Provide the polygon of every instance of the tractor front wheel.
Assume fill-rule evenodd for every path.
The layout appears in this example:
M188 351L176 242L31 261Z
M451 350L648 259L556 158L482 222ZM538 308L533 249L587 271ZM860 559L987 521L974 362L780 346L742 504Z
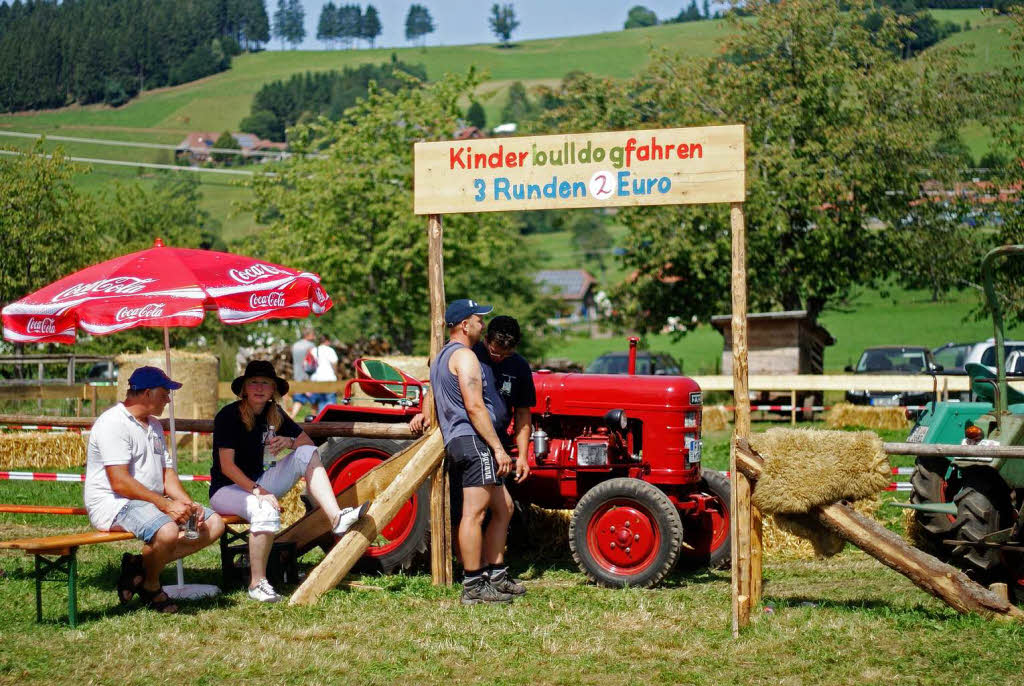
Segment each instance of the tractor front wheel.
M431 483L429 477L388 524L381 529L377 538L367 549L357 566L360 570L386 574L410 568L419 554L426 552L429 539L430 517L429 504ZM344 438L331 438L321 449L321 458L335 494L339 494L358 480L361 476L409 445L411 441L348 437Z
M573 556L582 571L594 582L604 587L649 587L658 583L675 566L683 539L683 529L679 513L667 495L651 484L632 478L617 478L600 483L586 493L575 508L570 522L569 541Z

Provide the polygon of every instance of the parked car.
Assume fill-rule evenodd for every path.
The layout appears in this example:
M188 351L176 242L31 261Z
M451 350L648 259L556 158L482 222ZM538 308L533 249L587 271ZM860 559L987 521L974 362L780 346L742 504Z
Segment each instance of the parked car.
M986 340L974 343L948 343L933 350L933 355L937 364L943 366L943 373L953 375L965 375L964 366L968 363L977 363L988 367L994 374L996 361L995 338L990 338ZM1007 360L1014 351L1024 351L1024 341L1011 341L1007 340L1005 345Z
M96 362L90 367L86 375L86 383L110 381L116 381L118 377L118 367L111 361Z
M936 362L928 348L919 346L879 346L869 348L864 351L855 367L847 366L845 371L860 375L890 375L933 374L944 370ZM846 392L846 402L859 405L891 406L922 405L932 400L932 393L923 391L872 391L855 389Z
M644 351L637 351L636 374L641 375L682 375L681 365L676 362L674 358L667 354ZM611 352L600 356L596 359L585 369L585 373L594 374L628 374L628 366L629 354L625 352Z

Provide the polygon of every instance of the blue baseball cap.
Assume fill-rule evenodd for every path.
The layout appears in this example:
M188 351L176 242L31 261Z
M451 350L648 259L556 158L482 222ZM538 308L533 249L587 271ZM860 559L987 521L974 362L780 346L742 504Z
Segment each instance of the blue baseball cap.
M445 312L445 322L448 327L453 327L475 314L482 315L490 313L494 307L487 305L482 305L471 299L458 299L449 304Z
M129 387L135 391L161 387L170 390L176 390L181 388L182 384L171 380L160 368L151 366L144 366L136 369L131 375L128 381Z

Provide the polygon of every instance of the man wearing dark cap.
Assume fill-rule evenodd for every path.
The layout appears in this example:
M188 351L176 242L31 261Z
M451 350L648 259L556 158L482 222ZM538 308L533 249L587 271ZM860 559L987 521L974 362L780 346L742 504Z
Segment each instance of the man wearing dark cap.
M461 602L468 605L484 602L510 602L514 596L495 587L488 574L491 564L502 563L508 525L512 514L511 501L502 483L502 478L512 470L512 462L497 434L507 427L509 420L505 406L498 395L493 372L489 365L481 365L472 349L481 338L484 326L481 315L489 313L493 308L468 299L460 299L451 303L445 311L445 322L449 329L449 342L441 349L431 367L430 380L439 423L449 460L453 488L462 488L463 508L458 530L458 539L464 570L464 578ZM488 509L492 516L484 532L483 522Z
M138 592L144 604L161 612L177 612L177 607L164 592L159 581L159 574L166 564L196 552L219 538L224 529L223 520L211 510L193 502L182 486L166 444L161 424L157 418L170 400L170 391L182 387L157 367L137 368L130 376L125 400L104 412L93 425L88 444L86 477L83 496L92 526L103 531L128 531L144 542L141 557L124 553L117 589L119 600L125 604ZM199 536L191 540L178 534L192 516Z

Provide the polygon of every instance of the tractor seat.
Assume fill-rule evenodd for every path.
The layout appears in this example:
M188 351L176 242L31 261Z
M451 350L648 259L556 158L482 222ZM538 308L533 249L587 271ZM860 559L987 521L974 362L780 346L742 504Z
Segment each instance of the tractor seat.
M420 393L421 383L393 366L381 360L375 359L359 359L356 364L356 374L358 379L371 379L381 381L396 381L396 384L361 384L360 386L365 393L374 398L389 400L406 398L412 400L418 399ZM403 395L403 381L407 384Z
M973 392L978 399L984 401L989 402L994 404L994 390L992 385L987 383L976 383L980 379L995 379L996 375L986 367L977 363L966 363L965 370L971 380L971 387ZM1008 385L1007 400L1007 405L1011 405L1024 403L1024 394Z

